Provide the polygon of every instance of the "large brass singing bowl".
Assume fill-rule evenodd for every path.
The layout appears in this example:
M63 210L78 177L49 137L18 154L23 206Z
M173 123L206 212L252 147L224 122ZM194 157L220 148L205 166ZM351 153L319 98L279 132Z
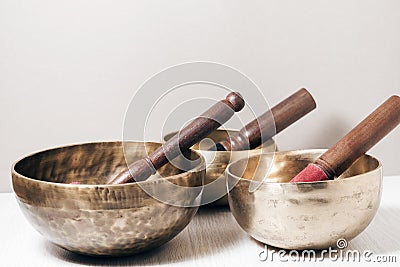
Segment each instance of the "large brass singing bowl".
M99 142L67 146L43 151L29 155L16 162L12 168L13 187L20 207L26 217L36 230L52 242L68 250L87 255L106 255L111 256L135 254L163 244L170 240L185 228L197 211L196 202L200 203L201 193L189 195L184 189L188 187L201 187L205 171L205 160L196 152L192 151L190 157L202 159L191 170L184 172L168 164L158 171L164 178L120 185L105 185L106 181L126 167L122 142ZM123 144L125 151L130 159L140 159L146 155L146 148L150 151L155 150L161 144L155 143L128 142ZM169 193L169 197L177 201L175 206L161 202L148 195L147 192L155 192L167 182L182 186ZM82 184L69 184L72 182L79 182ZM147 188L146 192L141 188Z
M343 174L334 180L308 183L288 183L294 176L321 155L326 150L298 150L300 151L277 152L272 160L272 154L265 154L252 157L248 160L240 160L229 165L226 172L228 185L234 188L228 193L230 208L238 224L253 238L266 244L285 249L321 249L331 247L337 247L338 240L343 239L349 241L362 232L369 224L376 213L380 203L382 184L382 167L380 162L371 156L365 155L356 162ZM266 176L265 181L259 182ZM267 172L272 163L272 168Z
M203 194L203 204L210 204L220 206L227 206L228 204L226 184L226 178L224 174L226 168L229 163L244 158L246 158L263 153L274 152L276 148L274 140L270 139L261 146L255 149L239 151L210 151L208 150L212 145L224 140L230 135L239 132L236 130L228 130L218 129L207 136L199 143L196 144L191 148L202 154L205 159L207 167L204 182L205 186ZM174 136L178 132L173 132L166 135L163 141L167 141Z

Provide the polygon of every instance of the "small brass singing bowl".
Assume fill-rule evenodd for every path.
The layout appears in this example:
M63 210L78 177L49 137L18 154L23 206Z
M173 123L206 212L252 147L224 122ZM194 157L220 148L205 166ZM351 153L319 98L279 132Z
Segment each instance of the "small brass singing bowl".
M274 140L270 139L261 146L251 150L235 151L209 151L208 149L217 143L226 139L230 135L237 133L237 130L232 130L218 129L207 136L201 141L193 146L192 149L200 153L206 159L206 174L204 180L204 186L202 204L209 204L217 206L227 206L228 204L226 184L226 177L224 174L226 168L230 162L233 162L243 158L247 158L256 155L276 151L276 146ZM166 142L178 132L173 132L164 136L163 141Z
M29 155L14 163L12 169L12 181L17 200L24 215L37 231L54 244L71 251L86 255L107 256L132 255L161 245L169 241L184 229L196 213L200 202L202 182L205 171L205 160L198 152L190 151L190 159L199 159L190 170L183 171L169 163L158 171L157 177L141 182L118 185L105 185L106 181L120 172L126 167L125 155L131 160L142 158L162 144L147 142L95 142L54 148ZM152 197L157 193L169 194L167 198L177 200L173 206ZM178 185L172 192L160 192L166 183ZM189 195L186 188L199 187L199 191L191 190ZM72 182L81 184L70 184Z
M331 247L343 248L343 240L349 241L358 235L369 225L377 211L380 203L382 186L382 165L377 159L366 154L353 164L346 172L336 179L327 181L303 183L288 183L294 176L321 155L325 150L312 149L310 150L303 150L271 153L240 160L229 165L226 172L228 186L232 188L228 195L230 209L239 225L251 236L255 239L269 245L285 249L323 249Z

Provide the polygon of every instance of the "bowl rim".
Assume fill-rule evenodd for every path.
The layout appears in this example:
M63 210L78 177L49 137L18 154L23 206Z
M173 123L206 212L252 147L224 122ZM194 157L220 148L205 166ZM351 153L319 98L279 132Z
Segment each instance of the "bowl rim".
M369 154L364 154L364 156L370 157L378 162L378 166L372 170L366 172L342 179L336 179L328 180L313 182L298 182L294 183L288 182L273 182L262 180L264 181L256 181L251 179L243 178L231 173L230 168L235 164L241 161L248 160L252 158L259 157L263 157L272 155L273 160L276 154L282 154L293 153L293 155L308 153L312 152L313 153L322 153L328 150L326 149L316 148L318 149L303 149L293 150L279 151L267 153L263 153L256 155L251 156L247 158L237 160L229 164L228 165L225 170L225 173L227 177L227 183L230 176L234 178L239 181L242 180L256 183L261 184L265 184L277 186L284 185L291 185L295 186L303 184L317 184L332 183L336 183L346 181L350 181L361 177L367 174L374 172L381 171L382 169L382 165L381 161L377 158Z
M70 184L53 182L40 180L28 177L16 171L15 168L16 164L17 164L23 160L41 153L59 149L85 145L96 144L103 144L120 143L121 145L124 143L144 143L151 144L160 145L164 144L160 142L148 141L132 141L110 140L105 140L101 141L96 141L84 142L72 143L64 145L52 146L44 149L38 150L22 156L16 160L12 163L11 168L12 180L17 179L23 179L35 183L52 186L83 189L84 188L90 188L101 187L114 188L130 186L138 186L146 184L152 184L156 183L165 182L178 179L183 177L189 173L194 173L198 172L205 171L206 166L206 162L204 156L199 152L195 150L190 148L190 152L191 151L198 155L201 160L200 164L194 167L189 171L173 175L166 177L162 177L165 179L147 180L142 181L120 184ZM123 145L121 149L124 149Z

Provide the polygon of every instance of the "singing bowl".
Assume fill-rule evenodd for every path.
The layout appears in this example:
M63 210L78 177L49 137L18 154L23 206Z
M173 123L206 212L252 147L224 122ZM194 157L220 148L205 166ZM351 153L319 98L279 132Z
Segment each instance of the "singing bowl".
M12 178L13 186L20 208L27 219L39 233L55 244L68 250L87 255L101 255L114 256L135 254L161 245L169 241L185 228L197 211L198 207L195 202L200 202L201 193L191 195L182 189L189 187L201 187L205 171L205 161L198 152L191 151L190 155L192 159L201 159L188 171L183 171L169 164L159 170L157 177L163 179L152 179L141 182L118 185L106 185L106 180L118 173L126 167L124 152L131 159L140 159L147 155L146 149L151 152L162 144L146 142L95 142L54 148L29 155L14 163L12 169ZM164 184L169 182L181 186L169 195L178 201L176 205L170 205L157 200L145 192L156 192ZM77 181L81 184L69 184Z
M205 158L206 164L206 172L204 180L205 187L203 193L203 197L202 204L210 204L218 206L227 206L228 204L226 182L226 178L224 174L225 170L229 163L241 159L246 158L263 153L272 152L276 151L276 145L273 139L267 140L263 145L251 150L235 151L210 151L208 150L212 145L224 140L230 135L237 133L237 130L232 130L218 129L207 136L200 142L194 145L192 149L200 153ZM173 132L164 136L164 143L174 136L178 132ZM202 142L205 140L209 140L211 142Z
M286 249L322 249L330 247L337 247L337 242L342 239L349 241L362 232L369 224L376 213L380 203L382 186L382 167L380 162L372 156L365 155L358 160L341 176L332 180L318 182L298 183L288 183L294 176L321 155L326 150L318 150L314 149L271 153L255 156L245 160L240 160L229 165L226 172L227 182L232 189L228 194L229 206L238 224L253 238L268 245Z

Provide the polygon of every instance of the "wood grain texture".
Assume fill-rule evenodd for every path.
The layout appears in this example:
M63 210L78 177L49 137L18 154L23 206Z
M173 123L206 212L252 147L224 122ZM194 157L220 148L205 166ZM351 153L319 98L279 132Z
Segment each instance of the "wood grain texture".
M395 95L389 98L347 134L335 144L325 153L320 158L315 161L315 164L323 170L329 179L339 176L342 173L354 162L382 139L396 127L400 124L400 97Z
M245 103L241 95L236 92L232 92L224 99L218 102L190 123L177 134L156 150L147 157L143 159L130 164L128 168L123 171L115 177L109 180L107 184L121 184L129 182L142 181L147 179L150 175L155 174L158 169L167 163L198 142L210 133L215 130L231 118L235 112L239 111L244 107Z
M0 220L0 234L2 238L0 245L0 254L2 266L96 266L154 266L158 265L181 266L293 266L287 257L288 262L282 262L278 260L262 262L258 259L260 252L264 249L264 245L251 239L238 225L227 208L211 209L201 208L188 227L175 238L163 246L137 256L114 258L95 258L83 256L69 252L52 244L47 241L31 227L22 215L12 193L0 193L0 199L3 214L7 214L7 219ZM384 185L381 206L372 222L365 231L349 243L348 250L370 250L374 256L397 256L397 263L370 263L366 266L392 267L398 266L400 259L400 227L398 223L400 219L400 207L397 190L400 185L400 176L384 177ZM326 258L322 262L324 266L353 266L353 264L334 262ZM321 262L307 262L296 264L296 266L321 266ZM270 252L279 250L276 248L269 248ZM354 265L359 266L367 265L362 262ZM21 251L25 253L21 257Z
M233 151L253 149L259 146L310 112L316 108L316 104L311 94L307 90L303 88L288 97L260 116L249 123L236 134L232 135L228 138L220 142L216 145L218 150L223 151Z

